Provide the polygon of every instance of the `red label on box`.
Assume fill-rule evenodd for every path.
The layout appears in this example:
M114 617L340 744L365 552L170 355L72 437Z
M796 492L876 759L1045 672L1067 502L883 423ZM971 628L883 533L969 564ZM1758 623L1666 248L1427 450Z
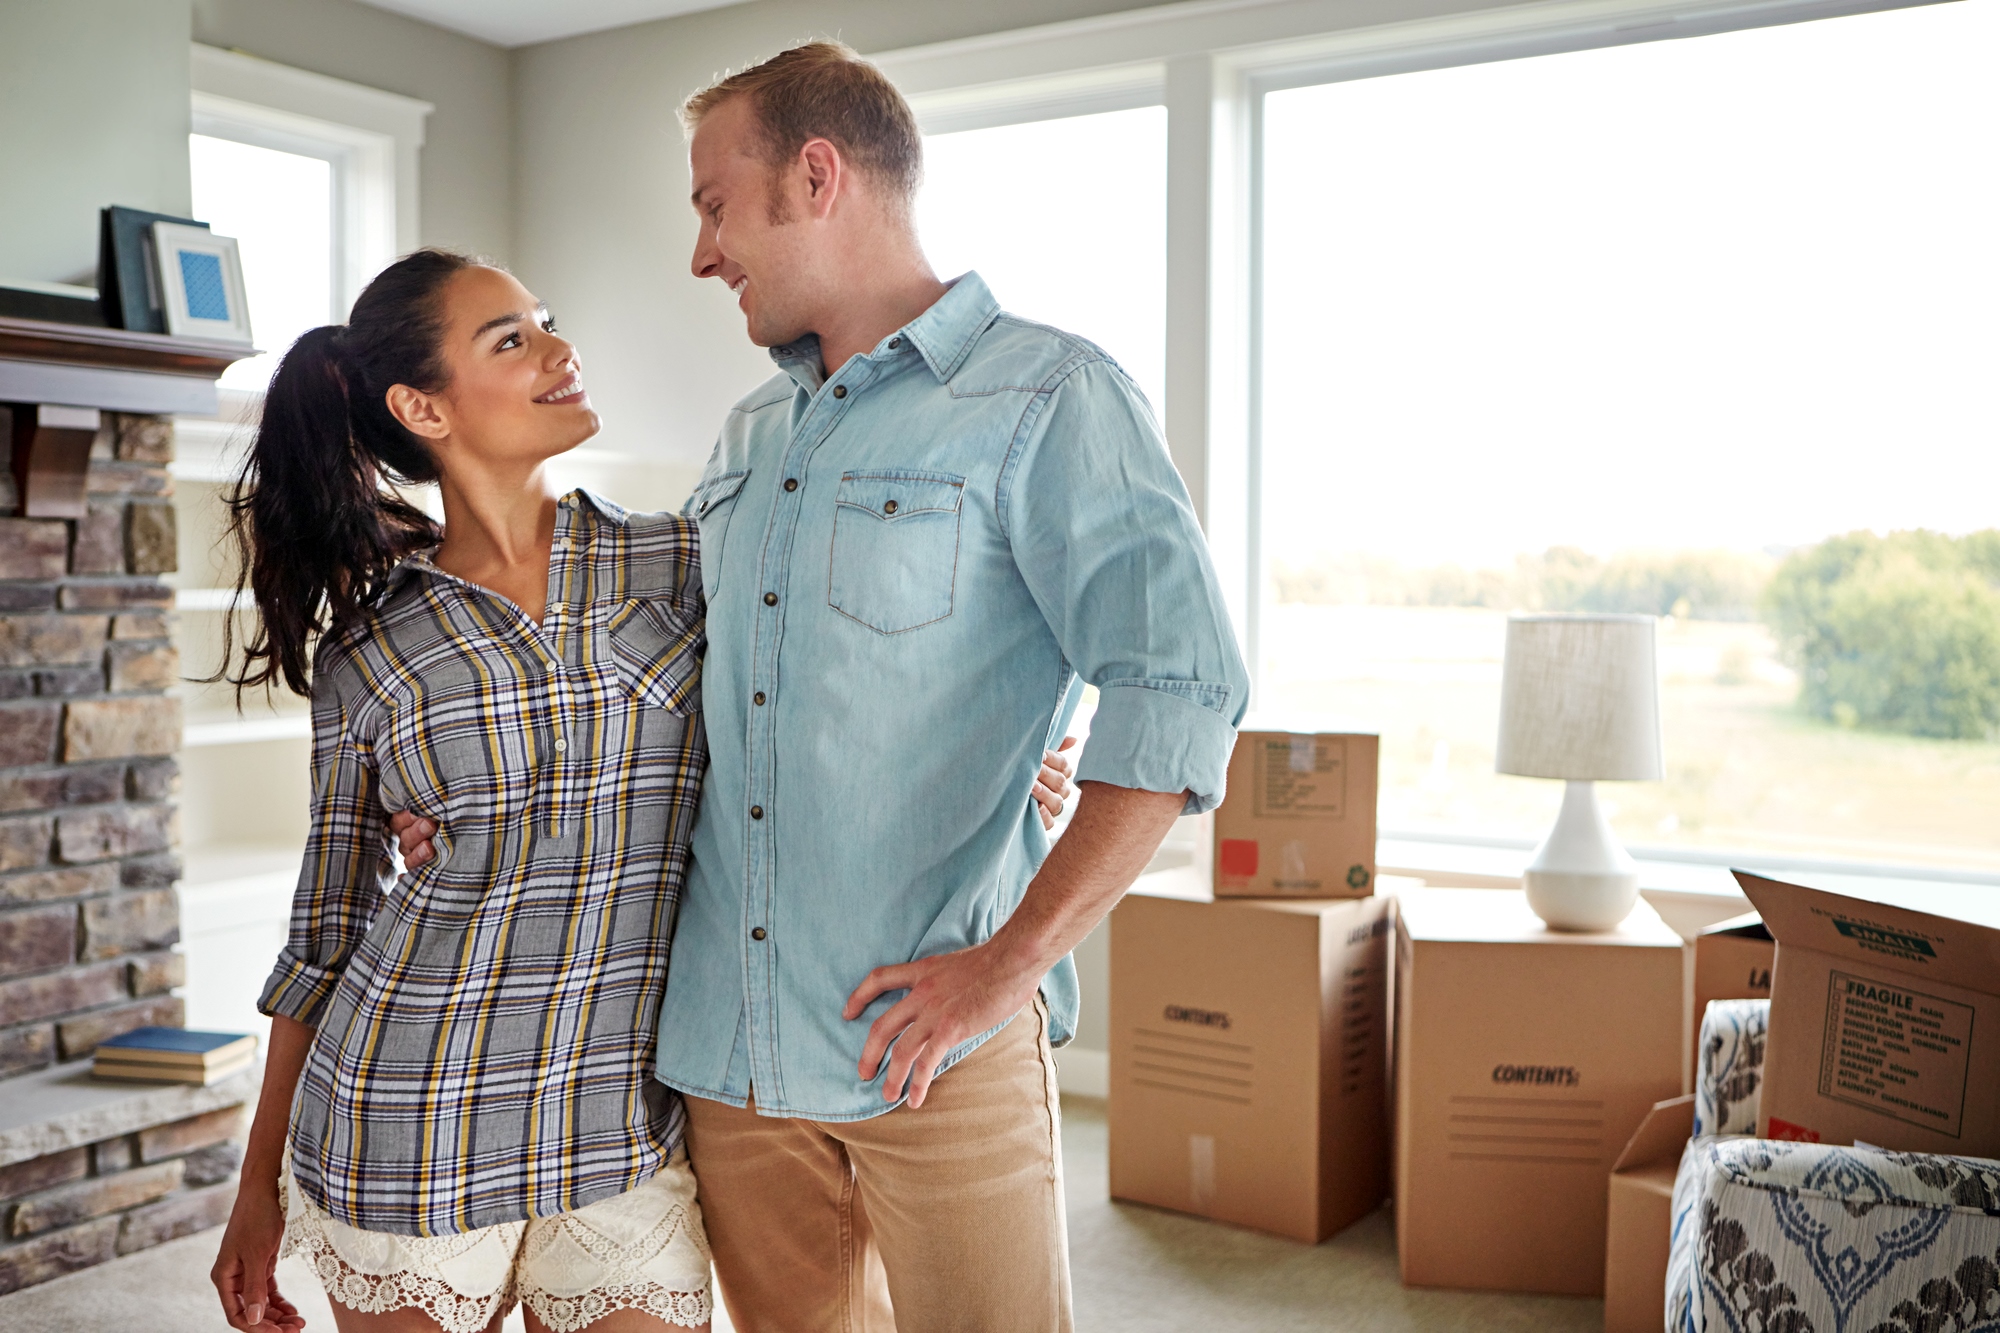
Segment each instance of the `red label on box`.
M1257 874L1259 862L1259 843L1254 839L1221 839L1219 847L1218 861L1220 874L1227 878L1249 879Z
M1773 1115L1769 1120L1769 1137L1774 1140L1811 1143L1821 1142L1821 1136L1818 1131L1795 1124Z

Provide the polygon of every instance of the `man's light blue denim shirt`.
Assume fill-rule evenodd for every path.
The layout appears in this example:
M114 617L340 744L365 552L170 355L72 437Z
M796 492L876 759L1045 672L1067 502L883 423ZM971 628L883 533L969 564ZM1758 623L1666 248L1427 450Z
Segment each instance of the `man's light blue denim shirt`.
M903 993L890 992L849 1023L843 1003L873 967L965 948L989 938L1017 905L1050 846L1029 798L1044 748L1060 737L1087 680L1101 691L1078 779L1188 795L1188 814L1218 804L1249 684L1196 517L1144 397L1114 362L1084 340L1004 314L977 274L964 275L923 315L825 380L815 338L771 350L781 372L733 408L686 512L699 522L709 619L702 692L711 754L660 1020L659 1077L685 1092L777 1115L854 1121L891 1109L856 1069L870 1024ZM1073 1034L1079 1000L1073 964L1067 957L1042 983L1058 1045Z

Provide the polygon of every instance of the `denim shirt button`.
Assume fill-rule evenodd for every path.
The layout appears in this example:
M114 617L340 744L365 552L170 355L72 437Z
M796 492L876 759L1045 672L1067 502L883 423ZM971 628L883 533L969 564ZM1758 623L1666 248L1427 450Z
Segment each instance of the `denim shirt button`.
M758 805L753 805L750 809L749 813L753 820L761 820L765 814L762 806Z
M774 592L767 592L762 599L767 606L775 606L778 602L778 595Z
M751 935L754 940L761 941L767 939L767 933L764 927L756 927L751 931Z
M753 696L753 703L758 706L763 706L766 701L766 696L764 692L758 691Z
M847 395L847 388L843 385L836 385L833 390L833 396L837 399L844 399Z
M900 336L891 339L888 345L889 350L897 350L901 347L903 340Z
M795 492L798 488L798 482L796 478L788 478L784 483L784 490L788 492Z

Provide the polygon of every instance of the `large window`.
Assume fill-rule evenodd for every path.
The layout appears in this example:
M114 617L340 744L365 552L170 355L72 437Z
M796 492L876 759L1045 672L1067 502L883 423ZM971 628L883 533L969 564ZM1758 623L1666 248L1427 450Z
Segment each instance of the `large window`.
M919 228L933 266L947 279L976 268L1008 311L1073 332L1103 347L1131 374L1160 414L1164 400L1166 192L1166 112L1153 106L927 136L926 182L919 200Z
M220 381L223 387L256 390L267 385L281 354L302 332L342 317L335 295L334 165L327 159L199 133L189 137L192 194L195 215L219 234L237 238L255 338L263 353L230 366Z
M1552 820L1560 785L1492 773L1503 624L1510 609L1601 609L1659 614L1668 778L1607 789L1628 841L2000 869L2000 406L1991 389L2000 353L2000 191L1992 164L2000 118L2000 0L1969 2L1299 88L1264 99L1260 705L1332 713L1383 731L1383 829L1535 837Z

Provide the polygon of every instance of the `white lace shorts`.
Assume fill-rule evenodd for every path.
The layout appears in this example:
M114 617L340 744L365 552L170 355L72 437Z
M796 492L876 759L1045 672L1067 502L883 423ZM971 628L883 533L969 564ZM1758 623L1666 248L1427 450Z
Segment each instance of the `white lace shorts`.
M366 1231L340 1223L306 1199L292 1177L288 1152L279 1190L287 1222L283 1255L301 1254L312 1263L330 1298L361 1313L384 1313L403 1308L422 1309L447 1333L480 1333L494 1317L524 1302L554 1333L573 1333L619 1309L639 1309L677 1326L696 1327L711 1319L709 1250L695 1196L696 1184L683 1148L658 1174L628 1192L554 1217L504 1223L453 1236L417 1237Z

